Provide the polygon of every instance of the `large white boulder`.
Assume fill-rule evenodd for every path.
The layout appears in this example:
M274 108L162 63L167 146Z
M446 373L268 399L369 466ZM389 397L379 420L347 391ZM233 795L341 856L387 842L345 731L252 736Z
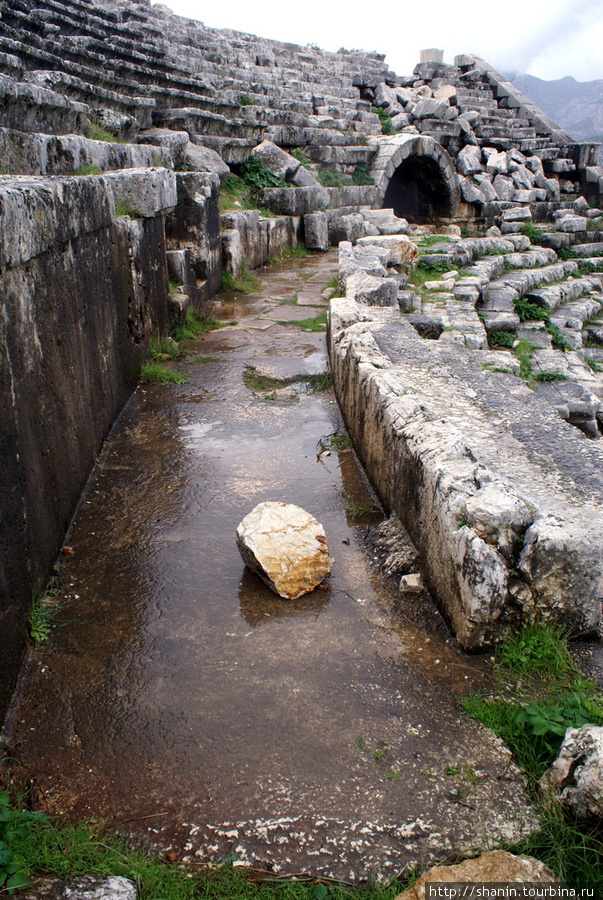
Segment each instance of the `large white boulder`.
M598 817L603 819L603 727L586 724L580 728L568 728L556 760L541 780L541 786L546 789L553 789L559 801L580 818Z
M276 593L284 599L294 599L314 589L329 573L334 561L330 553L324 529L316 519L300 507L282 502L263 502L256 506L242 521L237 529L237 544L244 562L255 573Z

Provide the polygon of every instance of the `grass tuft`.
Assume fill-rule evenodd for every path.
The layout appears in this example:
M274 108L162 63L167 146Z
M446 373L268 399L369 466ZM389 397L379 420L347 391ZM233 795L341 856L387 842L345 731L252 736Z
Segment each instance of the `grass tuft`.
M163 363L155 362L143 364L141 368L141 381L149 383L173 383L182 384L187 381L186 376L170 368Z

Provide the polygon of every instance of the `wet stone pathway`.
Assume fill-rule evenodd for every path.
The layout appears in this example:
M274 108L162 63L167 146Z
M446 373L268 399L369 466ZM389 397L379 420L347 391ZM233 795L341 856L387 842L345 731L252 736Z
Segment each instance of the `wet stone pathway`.
M486 683L486 662L460 654L427 596L400 596L395 582L380 575L370 537L381 516L352 519L349 507L376 503L351 450L333 447L329 435L345 433L331 390L309 393L304 379L280 388L248 382L251 371L281 379L327 372L324 328L309 332L296 323L325 313L324 291L337 266L335 253L278 263L262 273L262 287L254 295L224 297L215 314L231 324L189 344L189 355L175 366L189 378L185 385L140 386L109 440L84 497L69 538L73 553L61 560L58 625L43 652L31 655L10 719L9 750L30 771L40 807L81 816L103 816L177 859L215 861L225 858L283 873L308 872L353 880L400 871L405 864L484 843L484 835L511 836L521 827L522 791L505 749L490 735L456 710L455 695ZM282 601L244 567L235 544L235 526L258 502L275 499L303 506L324 525L335 562L328 586L296 601Z

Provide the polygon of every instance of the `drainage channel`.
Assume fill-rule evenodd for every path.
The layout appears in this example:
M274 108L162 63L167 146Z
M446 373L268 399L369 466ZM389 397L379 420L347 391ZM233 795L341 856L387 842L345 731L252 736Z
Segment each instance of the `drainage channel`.
M456 710L456 695L487 683L486 661L461 655L425 594L401 597L393 580L380 575L371 541L381 517L370 489L347 441L337 405L325 379L324 291L337 266L335 252L281 262L265 271L260 290L248 297L226 296L216 312L229 325L190 343L187 359L175 365L188 379L186 384L142 386L134 396L99 461L69 536L71 552L61 561L57 624L44 650L29 657L9 720L8 746L32 776L40 807L79 816L102 816L179 860L216 862L225 858L282 873L306 872L351 880L399 872L406 864L515 835L524 827L521 781L499 741ZM258 502L275 499L303 506L324 525L335 562L328 585L296 601L282 601L244 567L235 544L235 527Z

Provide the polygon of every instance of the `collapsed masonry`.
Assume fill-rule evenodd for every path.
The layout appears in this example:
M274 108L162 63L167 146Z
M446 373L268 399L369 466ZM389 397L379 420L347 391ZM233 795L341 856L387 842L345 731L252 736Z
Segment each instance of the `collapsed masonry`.
M492 225L515 235L519 221L560 219L560 231L550 238L551 253L581 238L596 246L600 237L596 211L585 209L582 198L600 203L603 172L595 166L597 145L579 144L560 131L478 57L458 57L455 66L423 62L408 79L389 71L381 55L343 51L335 54L203 26L144 0L1 0L0 5L0 278L2 282L0 349L3 466L0 485L6 499L1 527L0 628L1 708L6 704L19 666L31 587L49 572L94 459L133 386L152 331L162 331L191 304L199 308L219 290L223 267L237 274L245 261L253 268L302 240L312 249L408 229L407 222L464 223L473 228ZM479 304L488 330L514 330L514 286L488 284L503 256L488 260L450 292L456 300L438 320L444 332L465 315L467 347L487 340L475 310ZM254 154L280 182L258 193L259 209L219 211L225 178ZM557 405L570 421L581 418L594 433L598 406L584 413L582 396ZM544 265L577 290L570 269ZM596 449L582 441L576 456L585 461ZM351 431L364 411L347 408ZM181 285L169 300L168 277ZM589 325L592 343L600 342L598 327ZM583 624L593 625L596 617L587 613Z

